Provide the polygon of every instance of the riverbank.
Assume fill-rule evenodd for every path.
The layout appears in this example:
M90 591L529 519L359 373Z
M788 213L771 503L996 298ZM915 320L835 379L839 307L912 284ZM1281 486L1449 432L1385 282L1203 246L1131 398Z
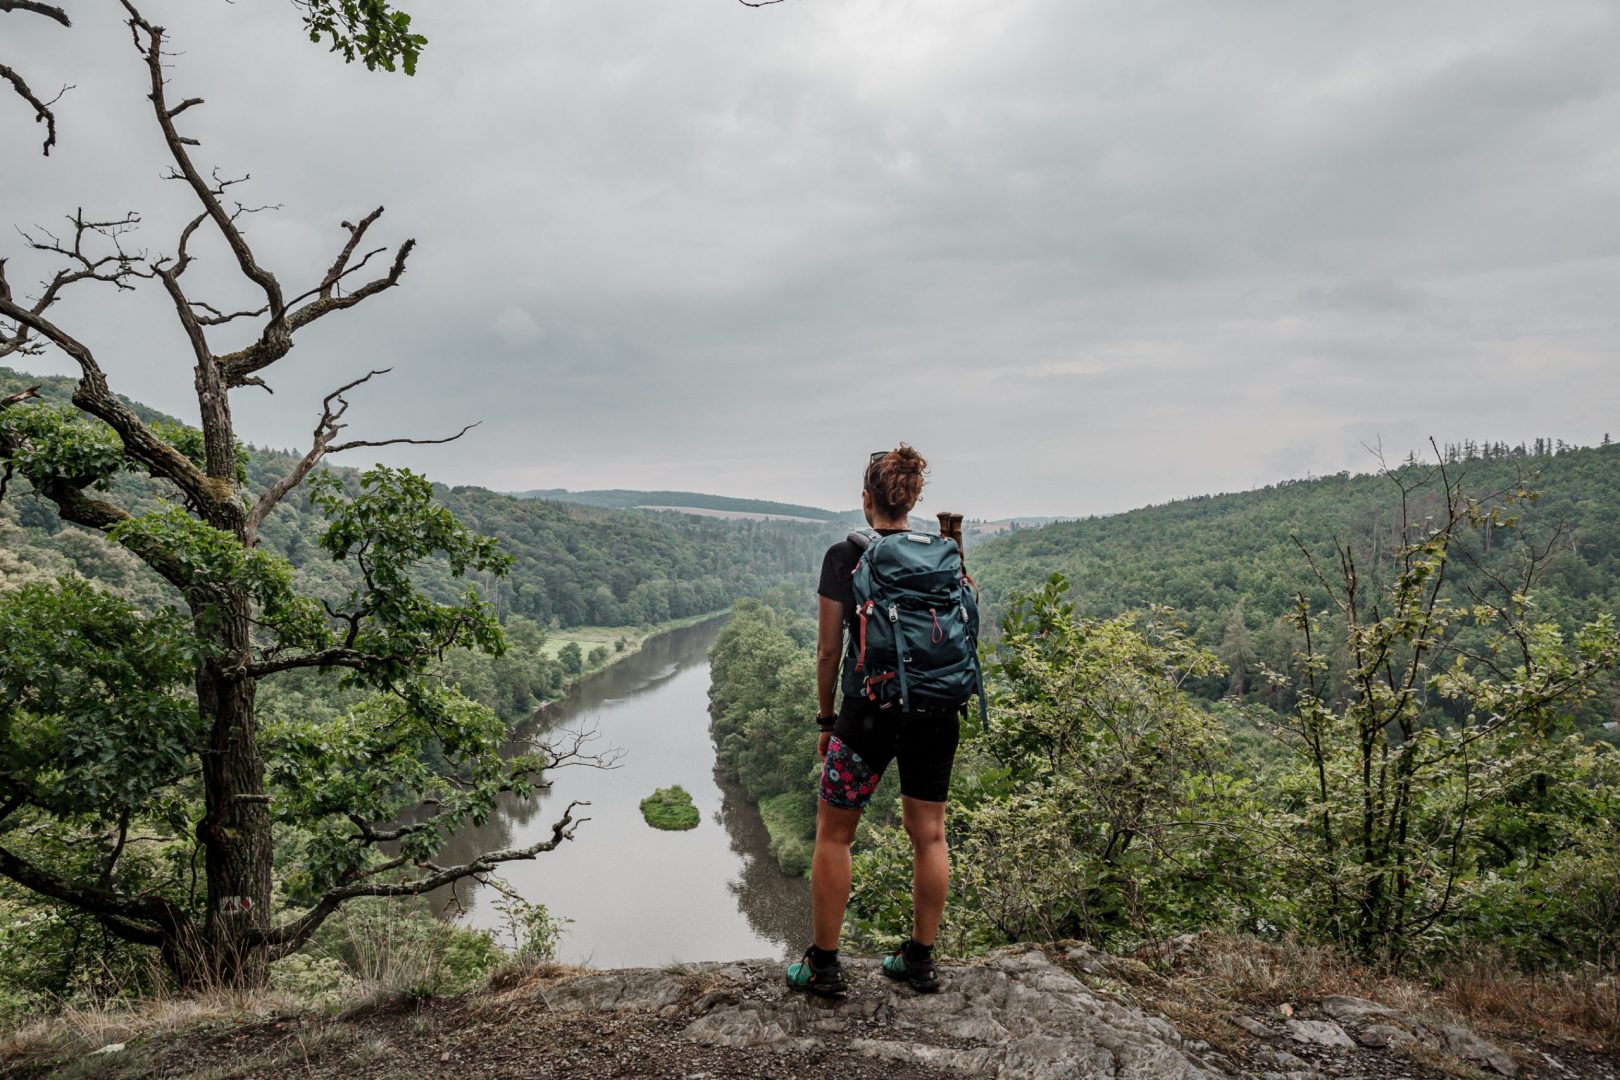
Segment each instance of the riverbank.
M728 607L716 611L646 626L586 626L549 630L540 652L549 659L556 660L569 645L578 646L583 666L578 673L569 673L563 687L564 694L583 680L639 653L648 641L661 635L704 623L727 615L732 609ZM588 660L596 649L606 650L602 662L592 667ZM563 697L559 696L543 704L542 709Z

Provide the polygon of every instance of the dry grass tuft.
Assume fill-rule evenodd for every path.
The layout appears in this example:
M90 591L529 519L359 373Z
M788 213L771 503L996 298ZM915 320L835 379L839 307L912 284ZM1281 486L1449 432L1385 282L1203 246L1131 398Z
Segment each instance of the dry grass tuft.
M1329 995L1349 995L1377 1001L1418 1017L1450 1023L1527 1042L1568 1042L1601 1052L1620 1051L1620 979L1595 972L1528 975L1500 956L1472 956L1452 961L1421 975L1402 975L1364 965L1337 949L1290 940L1270 942L1242 936L1203 934L1148 953L1151 964L1116 962L1114 972L1166 1014L1219 1037L1222 1029L1200 1013L1207 1010L1221 1014L1317 1001Z
M136 1003L119 1002L96 1006L76 1006L0 1036L0 1059L8 1061L40 1060L63 1056L78 1057L113 1043L128 1043L208 1026L262 1020L302 1013L306 1007L295 998L275 992L259 991L214 991L190 997L163 994L146 998Z
M1438 994L1457 1011L1483 1025L1532 1038L1551 1038L1582 1043L1597 1051L1620 1052L1620 976L1592 971L1534 974L1519 972L1499 956L1473 956L1453 962L1437 973Z
M589 974L591 969L547 960L533 960L516 958L509 961L490 975L487 984L488 991L498 994L526 988L538 983Z
M1335 950L1290 939L1274 943L1251 938L1206 934L1176 961L1176 969L1202 985L1207 992L1218 998L1271 1005L1338 994L1357 994L1364 997L1370 986L1378 981L1370 970L1353 963Z

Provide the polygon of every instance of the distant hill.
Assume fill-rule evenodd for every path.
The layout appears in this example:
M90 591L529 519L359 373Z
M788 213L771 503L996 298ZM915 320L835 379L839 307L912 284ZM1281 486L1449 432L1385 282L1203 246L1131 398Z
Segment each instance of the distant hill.
M964 523L964 540L988 540L1015 532L1041 527L1061 521L1073 519L1053 516L1040 516L1038 517L1016 517L991 520L969 520Z
M750 518L755 520L771 518L820 522L840 520L845 515L817 507L755 499L747 499L678 491L644 491L624 489L573 491L565 489L537 489L509 494L516 498L555 501L612 509L641 509L699 511Z

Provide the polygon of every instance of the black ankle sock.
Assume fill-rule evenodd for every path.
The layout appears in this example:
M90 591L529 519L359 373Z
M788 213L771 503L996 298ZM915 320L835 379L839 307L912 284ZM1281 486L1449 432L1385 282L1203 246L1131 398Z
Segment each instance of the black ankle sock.
M908 939L903 946L906 959L922 962L930 960L932 956L933 946L920 944L914 940Z
M838 961L839 953L837 949L831 950L824 950L812 944L807 952L813 966L824 968Z

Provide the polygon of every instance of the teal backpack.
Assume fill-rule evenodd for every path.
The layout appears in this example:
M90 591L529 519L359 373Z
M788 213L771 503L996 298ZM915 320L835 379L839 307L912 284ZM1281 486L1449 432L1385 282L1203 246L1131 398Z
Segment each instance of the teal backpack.
M973 582L965 573L959 546L948 537L912 531L884 535L862 530L848 537L863 552L851 576L856 606L843 669L844 696L861 696L881 708L913 713L949 713L963 711L971 697L978 694L981 723L987 725L982 676L978 656L979 613Z

